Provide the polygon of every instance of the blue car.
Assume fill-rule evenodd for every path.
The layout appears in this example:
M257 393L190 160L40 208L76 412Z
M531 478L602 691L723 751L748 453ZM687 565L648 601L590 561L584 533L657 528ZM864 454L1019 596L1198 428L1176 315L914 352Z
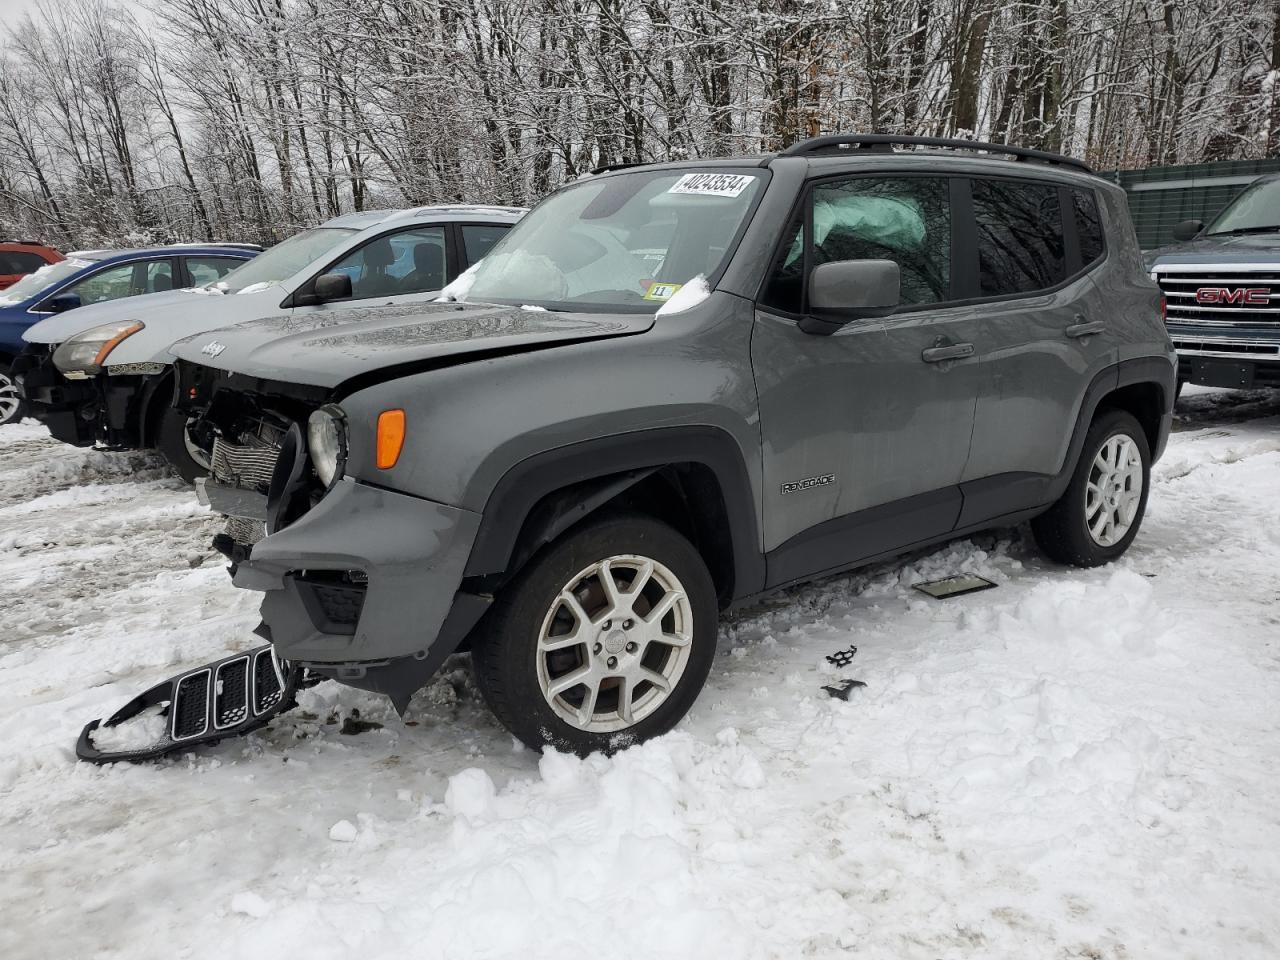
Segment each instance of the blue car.
M90 304L126 297L194 286L215 281L262 250L253 244L184 244L141 249L80 251L70 254L67 259L43 267L0 292L0 425L16 420L21 414L21 400L10 372L11 364L25 346L21 335L30 326L54 314Z

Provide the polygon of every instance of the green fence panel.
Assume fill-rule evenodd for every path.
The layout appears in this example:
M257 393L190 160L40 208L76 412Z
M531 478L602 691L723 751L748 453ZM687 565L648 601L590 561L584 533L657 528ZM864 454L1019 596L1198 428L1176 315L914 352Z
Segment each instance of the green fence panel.
M1257 177L1265 174L1280 173L1280 158L1158 167L1139 170L1107 171L1099 175L1118 184L1126 190L1132 217L1140 244L1145 250L1173 242L1172 229L1179 222L1189 219L1208 221Z

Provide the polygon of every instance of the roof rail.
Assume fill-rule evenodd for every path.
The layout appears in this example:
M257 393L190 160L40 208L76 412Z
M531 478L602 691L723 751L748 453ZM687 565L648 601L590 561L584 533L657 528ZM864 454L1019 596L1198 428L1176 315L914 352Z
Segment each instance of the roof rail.
M631 168L641 166L650 165L651 161L625 161L597 167L589 172L593 175L597 175L613 171Z
M1082 161L1051 152L1001 144L950 138L877 134L821 136L801 141L780 152L778 156L801 156L829 150L864 150L892 152L893 146L921 146L968 150L1009 155L1020 161L1037 162L1068 167L1092 174L1092 169Z

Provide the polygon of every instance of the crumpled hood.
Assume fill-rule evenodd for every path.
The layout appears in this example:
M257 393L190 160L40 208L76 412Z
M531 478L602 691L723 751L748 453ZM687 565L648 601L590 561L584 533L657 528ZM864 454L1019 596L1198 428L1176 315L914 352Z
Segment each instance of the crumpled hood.
M353 377L392 367L402 367L480 352L534 349L554 344L643 333L654 325L653 314L595 314L548 312L508 306L453 303L417 303L337 309L294 316L283 315L249 321L189 337L174 344L170 351L175 357L230 372L282 382L334 387Z
M192 310L210 309L213 304L226 302L226 297L218 294L200 293L187 290L176 290L124 298L88 305L48 317L31 326L24 334L24 339L31 343L60 343L80 332L106 323L124 320L140 320L145 324L150 315L177 307L185 314Z
M1280 258L1280 232L1260 234L1248 234L1207 237L1161 247L1145 252L1144 259L1149 269L1156 264L1260 263L1274 266Z

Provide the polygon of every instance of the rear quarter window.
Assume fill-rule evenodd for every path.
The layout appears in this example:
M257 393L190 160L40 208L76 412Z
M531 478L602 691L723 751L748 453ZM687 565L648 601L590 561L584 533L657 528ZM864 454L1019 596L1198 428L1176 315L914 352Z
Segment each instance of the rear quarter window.
M973 179L972 184L978 247L980 295L986 297L1016 295L1053 287L1067 279L1067 271L1059 191L1056 185L1024 181Z
M1082 267L1087 267L1101 258L1105 251L1105 244L1102 224L1096 197L1091 190L1072 190L1071 195L1080 253L1080 260Z

